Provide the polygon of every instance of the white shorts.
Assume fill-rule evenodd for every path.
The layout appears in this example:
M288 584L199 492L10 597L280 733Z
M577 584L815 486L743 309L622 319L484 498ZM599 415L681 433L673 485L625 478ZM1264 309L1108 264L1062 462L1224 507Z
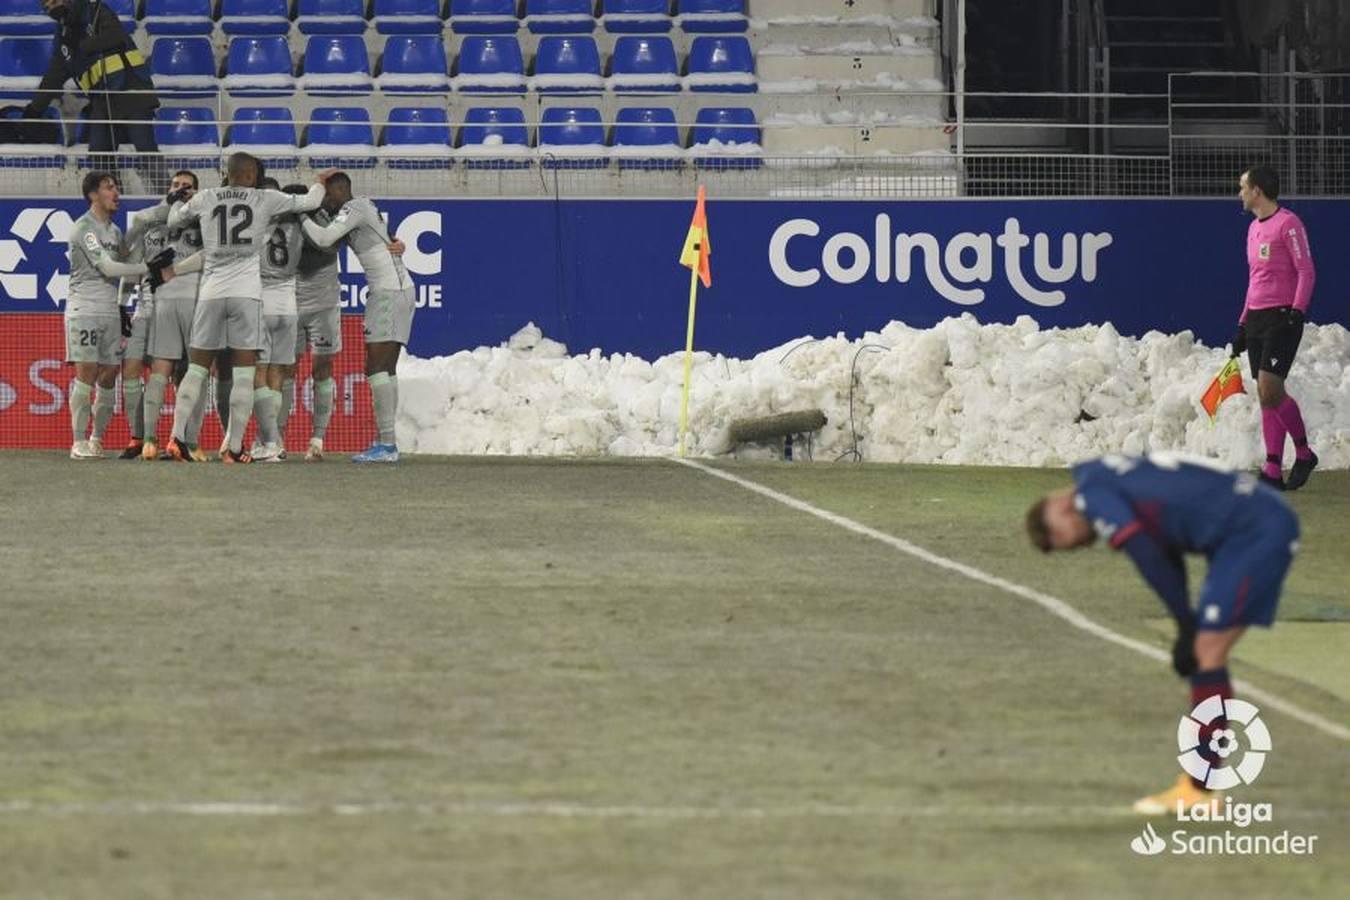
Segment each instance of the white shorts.
M259 364L282 365L292 365L296 362L297 326L297 315L264 315L264 340L258 360Z
M341 312L338 307L334 306L320 311L300 312L297 321L297 337L295 354L296 358L303 354L307 344L315 355L335 355L342 349Z
M138 313L132 320L132 330L122 351L122 360L144 360L148 358L148 348L152 334L153 311L148 310L143 313Z
M364 335L366 343L395 342L406 346L410 337L412 320L415 309L415 289L410 287L402 292L369 292L364 315Z
M66 361L70 363L95 363L108 366L118 365L120 360L121 338L120 319L118 315L67 315L65 317L66 347Z
M196 305L196 297L164 298L156 298L153 325L149 347L149 355L153 358L167 360L185 359L191 338L193 321Z
M205 300L199 299L194 314L190 344L192 348L217 351L228 348L238 350L259 350L262 346L262 304L259 298L228 297Z

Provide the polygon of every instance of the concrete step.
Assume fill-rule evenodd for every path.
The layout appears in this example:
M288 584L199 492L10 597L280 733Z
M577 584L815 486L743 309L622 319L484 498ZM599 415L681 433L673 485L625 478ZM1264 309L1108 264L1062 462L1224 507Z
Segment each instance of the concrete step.
M885 153L899 156L950 150L952 138L939 127L887 126L863 126L841 127L799 125L788 128L766 128L764 135L765 156L797 156L817 154L828 148L836 148L846 156L867 156Z

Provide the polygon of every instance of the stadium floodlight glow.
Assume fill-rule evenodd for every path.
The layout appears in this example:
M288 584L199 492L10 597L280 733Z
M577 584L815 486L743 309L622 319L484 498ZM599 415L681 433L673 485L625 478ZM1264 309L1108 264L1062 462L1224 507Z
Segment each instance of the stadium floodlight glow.
M769 244L769 261L777 280L790 287L807 288L821 281L822 273L833 282L848 285L862 282L871 274L877 283L909 282L914 275L913 254L916 249L921 253L923 272L933 290L952 303L965 306L981 304L986 298L985 289L969 285L990 283L995 278L996 246L1002 249L1002 271L1010 287L1026 302L1041 307L1056 307L1067 301L1065 290L1043 290L1033 285L1024 271L1022 250L1032 246L1032 270L1038 280L1047 284L1064 284L1078 278L1089 284L1098 276L1098 255L1115 240L1109 232L1064 233L1059 237L1059 264L1051 261L1052 236L1042 232L1025 234L1017 217L1007 217L1001 234L959 232L943 244L937 236L924 232L893 232L890 214L877 214L871 239L848 230L829 236L819 252L820 268L795 269L788 261L789 245L798 238L819 238L821 226L811 219L792 219L777 227Z

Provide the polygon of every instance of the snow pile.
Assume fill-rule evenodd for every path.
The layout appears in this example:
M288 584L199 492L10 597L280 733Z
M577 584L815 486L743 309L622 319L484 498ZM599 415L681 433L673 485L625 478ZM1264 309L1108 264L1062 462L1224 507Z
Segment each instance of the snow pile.
M814 458L832 460L855 446L849 404L861 454L869 461L1054 466L1105 453L1179 450L1221 459L1235 466L1253 466L1263 458L1255 392L1227 400L1212 427L1197 400L1225 360L1225 351L1198 345L1188 331L1174 336L1151 332L1140 339L1122 337L1109 325L1043 331L1027 316L1010 325L980 325L968 314L923 331L895 322L860 339L802 339L745 360L696 353L692 383L690 449L697 455L728 453L726 434L732 420L810 408L822 408L830 422L814 441ZM683 360L679 353L651 362L629 355L571 354L530 324L504 345L427 360L406 358L400 367L399 442L404 447L422 453L662 456L676 452ZM1303 408L1311 439L1326 467L1350 467L1350 332L1339 326L1308 326L1289 388Z

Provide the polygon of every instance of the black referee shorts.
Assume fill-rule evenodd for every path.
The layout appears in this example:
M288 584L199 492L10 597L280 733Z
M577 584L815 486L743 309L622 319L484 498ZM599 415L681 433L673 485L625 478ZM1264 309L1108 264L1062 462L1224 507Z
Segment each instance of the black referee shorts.
M1302 323L1295 325L1289 324L1288 317L1291 306L1251 310L1246 318L1247 352L1252 378L1257 378L1261 370L1277 375L1282 379L1287 378L1302 338L1304 327Z

